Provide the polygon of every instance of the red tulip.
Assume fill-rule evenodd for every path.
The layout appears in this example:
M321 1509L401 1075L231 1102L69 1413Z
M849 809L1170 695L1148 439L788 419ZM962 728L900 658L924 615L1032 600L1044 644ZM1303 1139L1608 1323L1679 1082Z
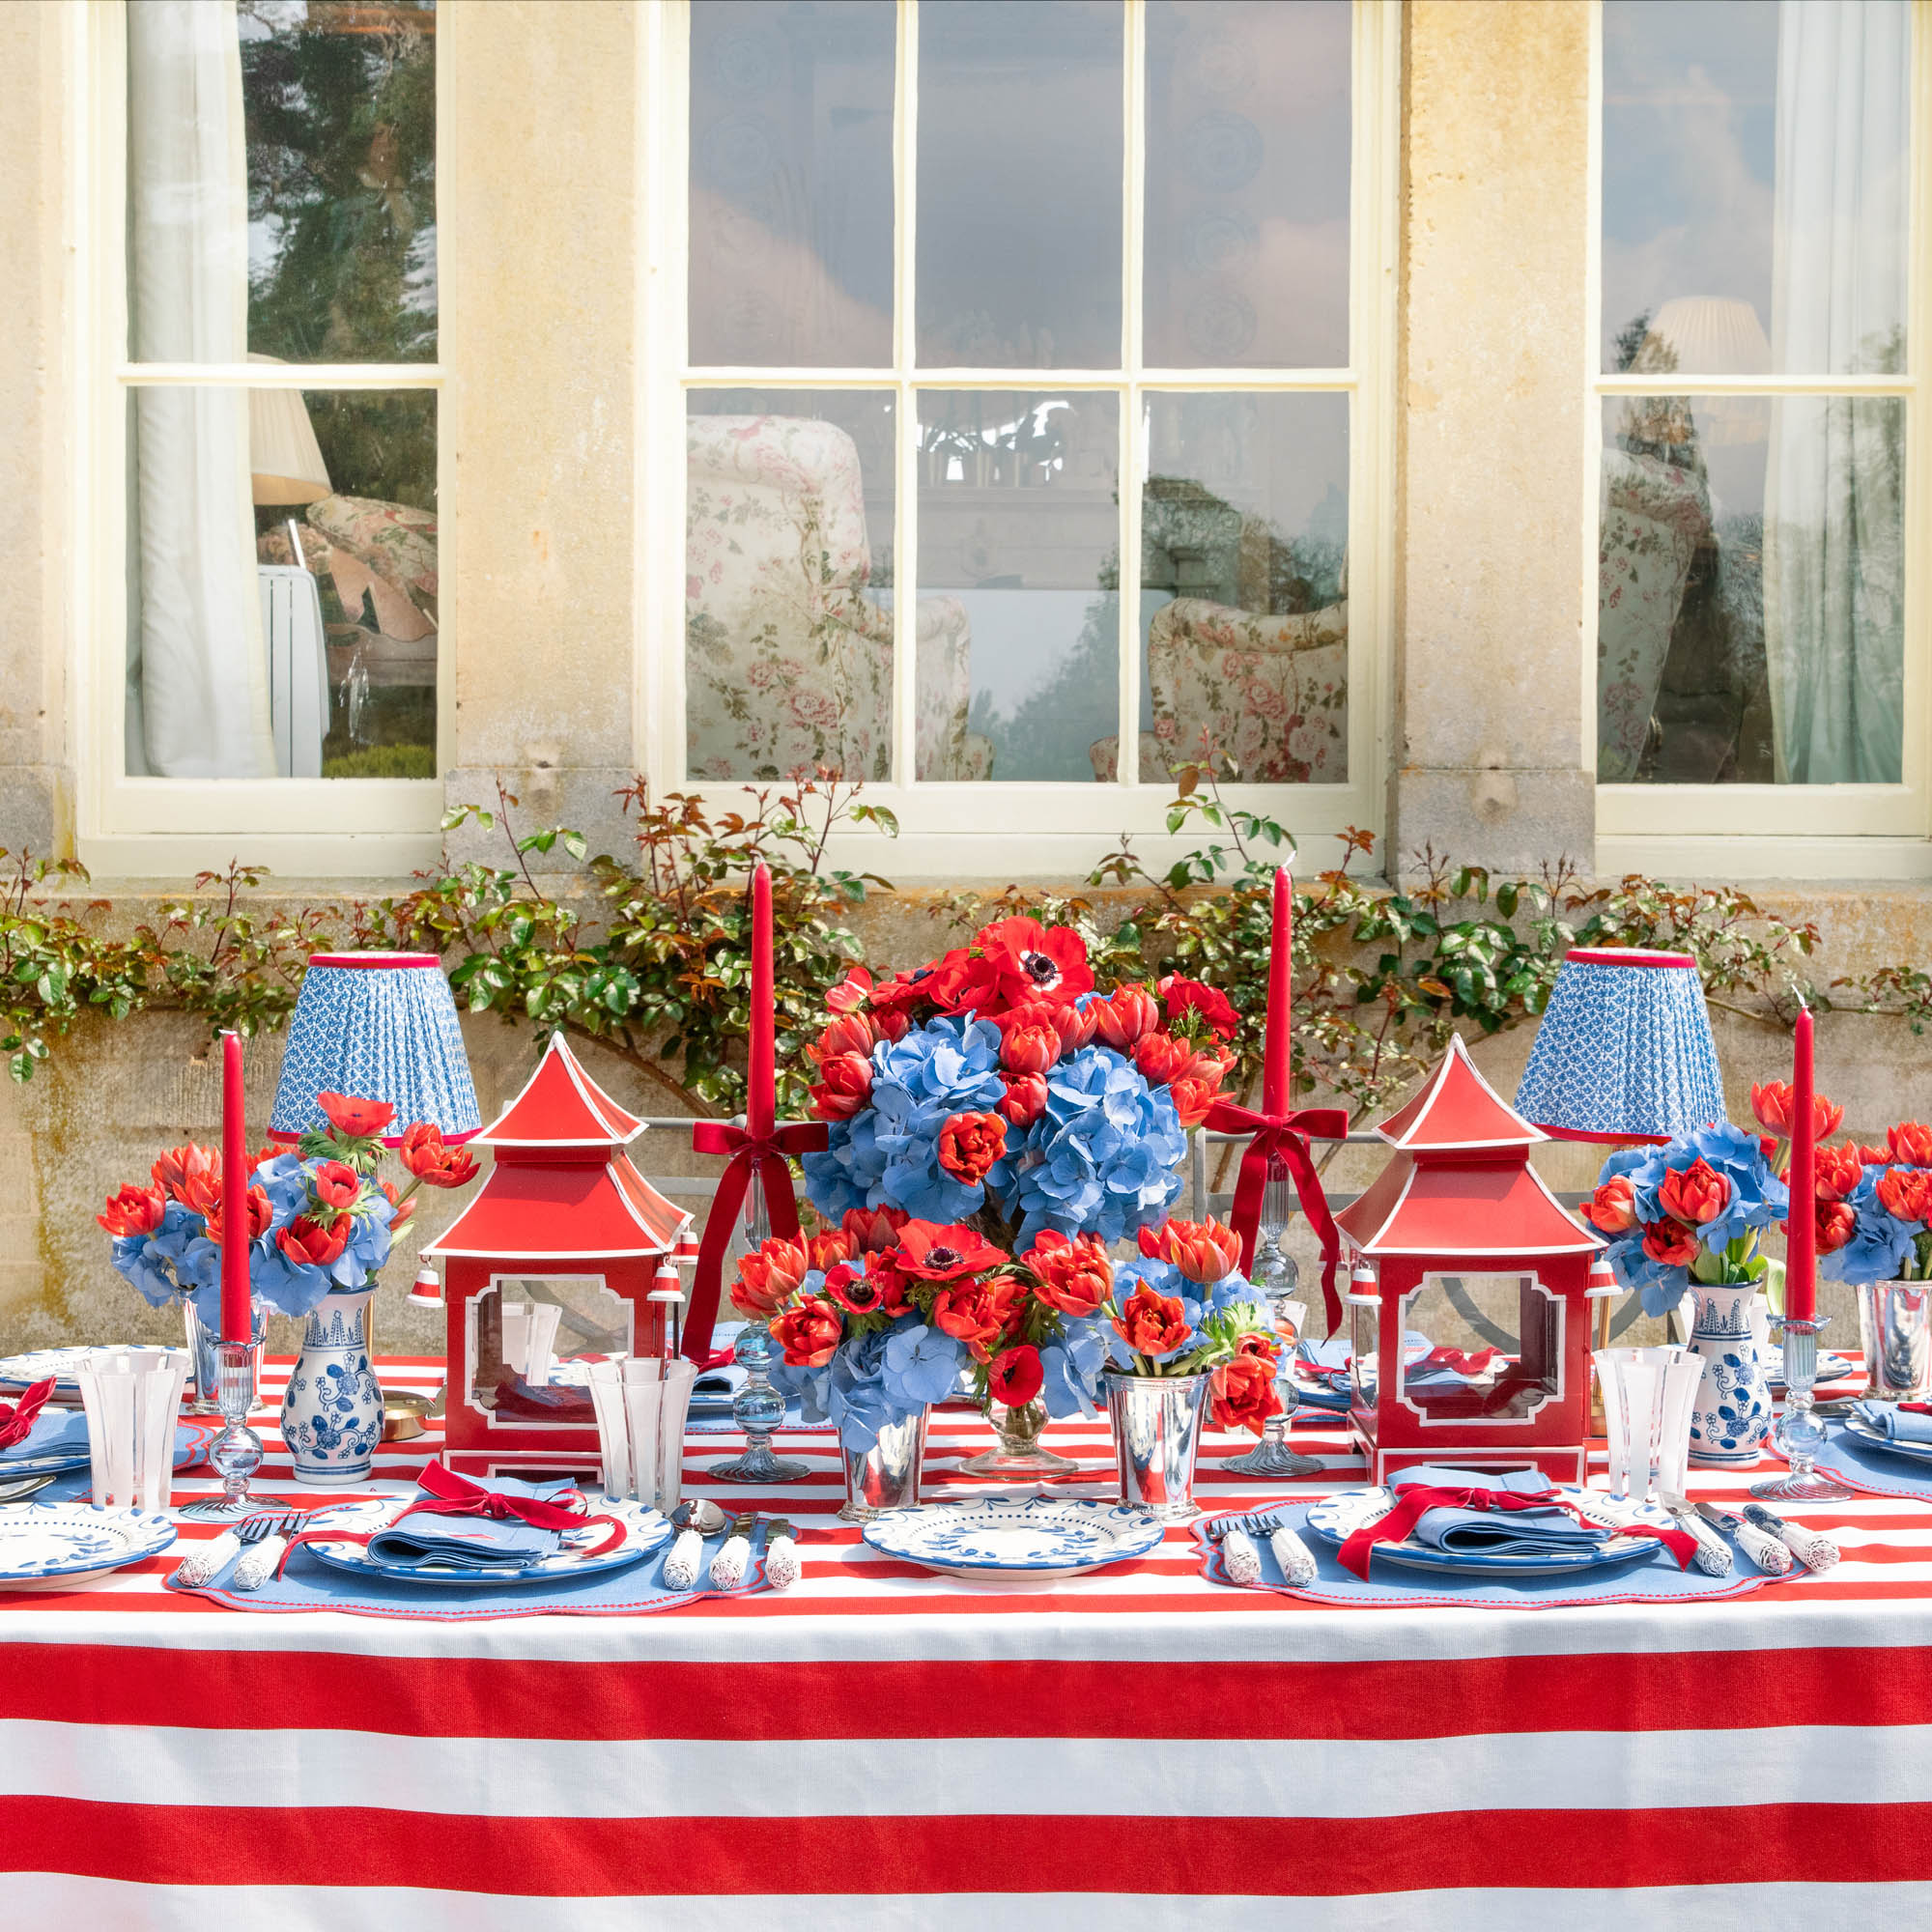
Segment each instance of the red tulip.
M1903 1122L1888 1129L1888 1144L1891 1160L1913 1167L1932 1167L1932 1126L1918 1122Z
M1218 1079L1212 1082L1193 1076L1183 1076L1170 1084L1168 1091L1181 1126L1188 1127L1199 1126L1218 1095Z
M1069 1002L1058 1003L1052 1009L1051 1022L1061 1040L1063 1054L1069 1055L1092 1042L1097 1027L1099 1000L1090 1000L1083 1009Z
M809 1050L814 1061L819 1062L839 1054L854 1053L868 1058L880 1036L873 1020L864 1010L839 1015L826 1026L815 1044Z
M1196 1222L1170 1219L1156 1231L1141 1230L1140 1242L1143 1250L1176 1265L1186 1278L1205 1286L1211 1285L1238 1267L1242 1244L1232 1229L1212 1219ZM1148 1245L1151 1234L1155 1245L1151 1249Z
M218 1184L219 1158L215 1151L189 1143L163 1152L153 1165L152 1178L169 1199L186 1202L185 1190L190 1180L199 1177Z
M843 1335L842 1319L836 1305L826 1299L814 1296L781 1312L771 1322L771 1333L782 1350L785 1363L791 1367L822 1366L830 1361Z
M1626 1233L1636 1224L1636 1212L1633 1185L1627 1177L1618 1175L1601 1181L1590 1199L1581 1208L1582 1216L1602 1233L1613 1236Z
M1242 1352L1211 1373L1208 1387L1211 1416L1217 1426L1228 1429L1246 1429L1260 1436L1267 1419L1280 1412L1283 1406L1276 1380L1276 1365L1271 1356L1259 1352Z
M1690 1229L1672 1219L1645 1224L1642 1241L1643 1252L1653 1261L1669 1265L1690 1266L1697 1258L1700 1246Z
M864 1053L846 1052L826 1057L819 1065L820 1081L810 1089L811 1109L818 1118L828 1121L849 1120L868 1105L873 1078L872 1063Z
M1111 1296L1114 1285L1113 1267L1104 1242L1095 1235L1086 1233L1071 1238L1054 1230L1038 1233L1031 1248L1019 1258L1035 1278L1037 1298L1060 1314L1076 1319L1094 1315Z
M1043 1368L1038 1350L1030 1345L1022 1344L1002 1352L991 1365L988 1376L988 1389L993 1400L1009 1407L1021 1407L1034 1400L1043 1385Z
M951 1116L943 1124L938 1141L938 1165L967 1186L979 1185L1005 1152L1007 1123L996 1115L984 1113L963 1113Z
M1224 994L1201 981L1179 975L1170 975L1158 980L1158 990L1165 1002L1170 1024L1182 1021L1184 1016L1195 1015L1210 1031L1222 1039L1232 1039L1238 1029L1238 1016Z
M966 1281L944 1288L933 1297L931 1320L942 1331L965 1343L972 1356L984 1363L992 1358L993 1345L1016 1326L1024 1312L1021 1285L1009 1278L986 1282Z
M1188 1070L1196 1058L1191 1045L1162 1031L1154 1031L1144 1036L1134 1046L1132 1056L1136 1066L1151 1086L1165 1086Z
M1816 1252L1821 1255L1836 1252L1850 1241L1857 1230L1857 1212L1848 1203L1821 1200L1815 1203L1815 1236Z
M813 1233L806 1240L812 1268L828 1270L834 1266L853 1261L860 1251L856 1238L841 1228Z
M1751 1101L1754 1118L1770 1136L1780 1141L1790 1139L1794 1094L1790 1083L1775 1081L1752 1086ZM1842 1122L1844 1109L1822 1095L1813 1094L1814 1138L1821 1142L1837 1131Z
M891 1207L848 1209L841 1220L841 1231L856 1243L856 1252L871 1255L881 1253L896 1246L899 1232L910 1218L901 1210Z
M392 1235L400 1231L412 1217L417 1205L413 1199L403 1200L392 1182L383 1179L379 1183L392 1209L389 1228Z
M1699 1226L1719 1217L1724 1211L1730 1197L1730 1183L1700 1156L1686 1170L1666 1170L1658 1189L1659 1202L1667 1213L1691 1227Z
M1129 1054L1139 1040L1158 1027L1160 1018L1158 1006L1143 984L1133 983L1119 987L1108 1000L1095 1005L1095 1028L1097 1036L1106 1045L1122 1054Z
M149 1236L158 1228L165 1212L166 1195L161 1185L144 1189L125 1182L115 1195L108 1198L103 1212L96 1217L99 1223L113 1236L124 1238Z
M342 1255L352 1230L351 1216L340 1212L326 1223L305 1215L295 1216L275 1236L277 1244L290 1262L298 1265L329 1266Z
M1922 1223L1932 1216L1932 1172L1917 1168L1889 1168L1880 1175L1874 1184L1877 1197L1888 1213L1903 1222Z
M446 1145L438 1126L426 1122L412 1124L404 1134L398 1156L420 1184L448 1190L467 1184L479 1171L478 1162L464 1150Z
M393 1104L356 1096L348 1096L333 1093L320 1093L315 1101L336 1131L353 1138L367 1138L379 1135L393 1122L395 1111Z
M744 1256L738 1263L738 1278L729 1293L733 1307L750 1319L768 1319L798 1290L811 1264L809 1250L803 1243L775 1236L766 1239L755 1254Z
M1163 1295L1145 1282L1139 1285L1111 1325L1130 1349L1153 1358L1182 1348L1191 1334L1179 1297Z
M1059 1035L1049 1023L1036 1022L1017 1027L1005 1035L1001 1055L1001 1065L1010 1073L1043 1075L1061 1059L1062 1044Z
M1044 1112L1048 1095L1044 1076L1037 1073L1020 1075L1003 1075L1005 1094L998 1105L1000 1116L1013 1125L1023 1127L1029 1125Z
M1846 1200L1860 1185L1863 1170L1859 1150L1853 1146L1819 1148L1816 1151L1814 1170L1814 1186L1816 1199L1834 1202Z

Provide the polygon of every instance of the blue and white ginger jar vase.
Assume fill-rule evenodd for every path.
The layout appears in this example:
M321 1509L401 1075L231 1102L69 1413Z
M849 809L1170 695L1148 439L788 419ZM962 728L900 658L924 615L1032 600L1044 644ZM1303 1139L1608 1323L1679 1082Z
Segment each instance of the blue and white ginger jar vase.
M384 1425L383 1396L367 1353L365 1312L373 1291L330 1292L308 1313L301 1350L286 1389L281 1409L281 1427L298 1483L316 1486L351 1486L368 1481Z
M1706 1364L1694 1401L1690 1429L1690 1462L1709 1467L1755 1463L1773 1422L1772 1398L1755 1345L1750 1318L1756 1284L1713 1285L1690 1282L1690 1292L1695 1299L1694 1321L1689 1346Z

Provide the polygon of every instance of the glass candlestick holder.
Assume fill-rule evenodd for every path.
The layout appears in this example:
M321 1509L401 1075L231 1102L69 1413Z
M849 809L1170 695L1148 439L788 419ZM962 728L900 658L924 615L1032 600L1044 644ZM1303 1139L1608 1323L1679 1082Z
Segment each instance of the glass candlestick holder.
M1295 1298L1299 1265L1283 1244L1293 1205L1292 1179L1286 1162L1276 1155L1270 1161L1250 1280L1266 1298L1276 1329L1284 1343L1276 1379L1283 1408L1264 1422L1263 1437L1252 1450L1221 1465L1229 1473L1267 1477L1318 1475L1325 1466L1318 1460L1291 1449L1287 1434L1299 1402L1292 1369L1307 1308Z
M711 1479L734 1483L767 1483L796 1481L810 1473L805 1463L776 1456L771 1447L772 1433L784 1421L786 1398L770 1382L768 1373L773 1357L773 1341L765 1322L748 1322L734 1344L734 1359L747 1376L731 1404L733 1421L748 1438L747 1448L739 1458L710 1466Z
M1789 1463L1787 1474L1753 1485L1749 1493L1760 1498L1793 1501L1827 1501L1852 1498L1856 1492L1814 1464L1828 1441L1827 1432L1813 1410L1817 1364L1817 1334L1827 1322L1822 1319L1784 1319L1780 1331L1787 1403L1772 1435L1777 1451Z
M269 1500L251 1494L250 1483L263 1459L263 1443L246 1422L257 1393L261 1342L217 1341L212 1348L215 1371L215 1399L225 1426L209 1448L206 1459L223 1481L223 1493L183 1506L183 1516L213 1519L243 1516L264 1507Z

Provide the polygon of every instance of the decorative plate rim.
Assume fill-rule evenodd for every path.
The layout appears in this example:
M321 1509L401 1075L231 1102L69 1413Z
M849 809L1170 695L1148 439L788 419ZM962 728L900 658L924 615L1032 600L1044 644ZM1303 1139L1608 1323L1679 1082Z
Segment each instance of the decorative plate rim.
M1865 1445L1925 1464L1932 1464L1932 1442L1902 1442L1887 1434L1854 1411L1848 1411L1839 1418L1847 1433Z
M178 1527L165 1513L134 1511L98 1511L88 1504L34 1501L0 1512L0 1581L30 1581L47 1577L102 1573L157 1555L177 1540ZM63 1561L37 1563L28 1568L16 1568L7 1559L3 1546L10 1537L45 1526L51 1517L96 1531L122 1534L130 1545L124 1553L104 1560L99 1551Z
M1377 1554L1397 1565L1441 1573L1495 1576L1518 1575L1555 1576L1614 1567L1634 1560L1645 1548L1647 1539L1624 1536L1612 1531L1612 1542L1624 1547L1612 1549L1609 1545L1593 1556L1581 1558L1559 1551L1538 1553L1451 1554L1409 1541L1376 1546ZM1343 1499L1332 1495L1307 1506L1303 1517L1307 1526L1323 1541L1339 1548L1347 1535L1316 1521L1316 1513ZM1389 1496L1387 1486L1371 1486L1363 1494L1376 1491ZM1563 1486L1555 1486L1555 1493L1561 1493ZM1658 1527L1666 1526L1660 1517Z
M1144 1510L1101 1499L1036 1494L1021 1498L996 1497L945 1499L886 1511L862 1526L862 1539L878 1551L944 1574L985 1573L1020 1575L1095 1569L1148 1555L1163 1542L1166 1524ZM945 1518L1050 1516L1070 1514L1101 1520L1120 1532L1108 1548L1022 1561L996 1558L950 1560L911 1548L902 1534Z

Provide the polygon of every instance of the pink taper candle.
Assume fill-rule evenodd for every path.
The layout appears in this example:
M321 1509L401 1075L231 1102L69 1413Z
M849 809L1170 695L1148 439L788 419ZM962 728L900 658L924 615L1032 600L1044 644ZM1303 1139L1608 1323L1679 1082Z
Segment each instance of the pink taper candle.
M242 1042L238 1033L223 1033L220 1328L223 1341L245 1342L251 1339L250 1274L247 1248L249 1169L246 1151L242 1077Z
M1271 936L1264 1040L1263 1112L1277 1117L1286 1114L1291 1107L1292 1009L1292 877L1286 867L1276 870L1273 884Z
M753 932L747 1126L753 1139L763 1139L772 1133L775 1118L775 1013L772 891L768 867L761 862L754 869L752 882Z
M1812 1015L1807 1009L1801 1010L1796 1024L1791 1133L1791 1159L1787 1177L1790 1200L1787 1222L1785 1309L1788 1318L1806 1321L1815 1319L1815 1125Z

